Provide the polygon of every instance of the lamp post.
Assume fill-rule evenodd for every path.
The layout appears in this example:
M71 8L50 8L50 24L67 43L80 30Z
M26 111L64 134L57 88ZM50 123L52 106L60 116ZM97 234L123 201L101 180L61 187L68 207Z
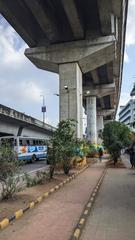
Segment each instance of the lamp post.
M69 100L69 89L67 85L65 85L64 88L67 92L68 96L68 119L69 121L69 113L70 109L69 108L70 108L69 103L70 105Z
M68 86L65 85L64 88L66 91L68 95L68 120L69 118L69 112L70 108L69 103L69 90ZM55 93L54 95L59 96L62 94L64 94L64 92L60 94Z
M39 96L43 98L43 103L42 101L43 104L41 110L43 114L43 125L45 122L45 114L46 110L45 101L44 95L41 95Z

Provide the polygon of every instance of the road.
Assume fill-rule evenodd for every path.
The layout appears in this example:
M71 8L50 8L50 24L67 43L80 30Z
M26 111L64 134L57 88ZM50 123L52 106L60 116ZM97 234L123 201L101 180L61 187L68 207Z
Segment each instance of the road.
M39 160L34 163L28 163L23 166L21 171L22 175L24 172L30 173L40 170L48 169L48 164L47 166L46 160Z

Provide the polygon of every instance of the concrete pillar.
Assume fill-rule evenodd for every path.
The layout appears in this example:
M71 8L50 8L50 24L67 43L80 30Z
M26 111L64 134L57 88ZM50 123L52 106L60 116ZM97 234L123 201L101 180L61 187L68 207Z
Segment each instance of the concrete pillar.
M89 96L91 97L87 97L86 100L87 117L87 136L88 140L92 143L95 143L96 145L97 141L97 124L96 115L97 117L96 108L96 96Z
M60 120L72 119L77 120L75 129L77 138L82 138L83 131L82 122L82 73L77 63L66 63L68 64L63 64L59 65L59 69L60 87ZM65 89L65 86L67 86L67 89Z
M100 144L101 144L103 140L99 137L99 134L102 129L103 131L104 126L103 117L103 115L97 115L97 143Z

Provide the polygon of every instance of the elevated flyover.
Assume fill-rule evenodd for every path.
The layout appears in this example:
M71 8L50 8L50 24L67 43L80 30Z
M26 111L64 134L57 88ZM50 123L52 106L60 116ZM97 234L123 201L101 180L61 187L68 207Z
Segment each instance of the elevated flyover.
M103 127L104 120L112 120L115 116L119 100L122 78L125 37L126 24L127 16L128 0L39 0L34 0L30 1L26 0L0 0L0 12L21 36L29 47L24 54L39 68L57 73L59 73L60 81L60 119L72 118L77 120L76 127L76 131L77 137L82 137L82 106L84 106L87 114L87 131L88 139L92 142L97 142L97 134Z
M55 131L55 127L52 127L51 125L41 122L41 121L34 118L23 113L19 112L15 110L0 104L0 136L12 135L23 136L40 137L48 139L52 136L54 131Z

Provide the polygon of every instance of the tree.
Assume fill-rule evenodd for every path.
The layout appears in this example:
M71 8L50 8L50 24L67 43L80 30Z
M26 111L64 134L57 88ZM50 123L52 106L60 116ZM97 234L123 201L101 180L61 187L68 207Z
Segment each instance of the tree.
M112 157L115 165L116 162L117 164L118 157L119 159L121 153L121 149L127 147L131 142L130 134L130 130L126 125L116 121L112 121L112 122L107 123L104 128L103 133L103 140L104 144L108 150Z
M68 174L71 166L71 159L75 154L75 146L76 142L75 133L74 127L75 129L75 121L73 120L62 120L58 125L58 127L50 141L50 145L48 155L49 160L50 164L50 178L54 177L53 176L54 171L57 164L60 163L63 165L63 169L65 174Z
M7 142L4 143L4 144L0 146L0 183L2 187L2 199L6 199L11 198L14 194L16 192L20 189L19 184L20 179L19 175L20 171L20 163L17 159L17 155Z

